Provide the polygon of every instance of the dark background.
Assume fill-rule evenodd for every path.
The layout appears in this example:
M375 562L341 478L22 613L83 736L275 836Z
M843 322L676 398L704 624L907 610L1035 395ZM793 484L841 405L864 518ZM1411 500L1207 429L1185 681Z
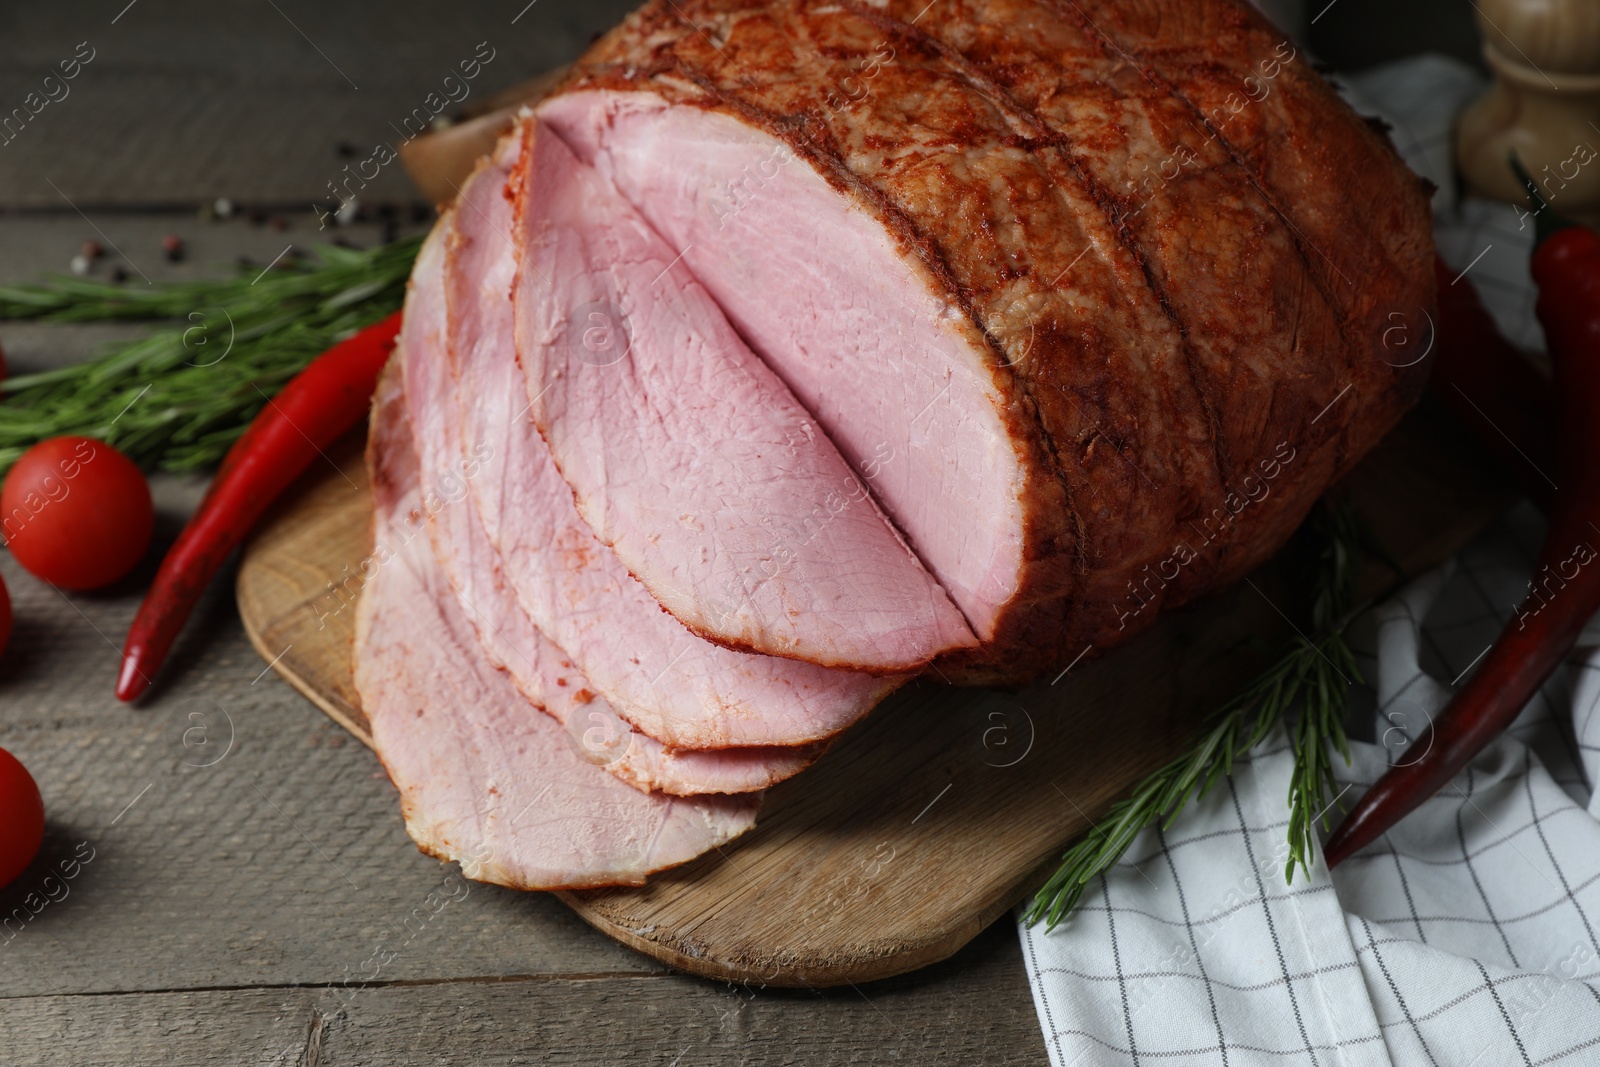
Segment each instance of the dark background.
M1337 0L1329 7L1326 0L1308 0L1310 17L1322 16L1310 27L1309 47L1325 62L1342 69L1355 70L1424 51L1446 53L1483 68L1472 4L1467 0Z

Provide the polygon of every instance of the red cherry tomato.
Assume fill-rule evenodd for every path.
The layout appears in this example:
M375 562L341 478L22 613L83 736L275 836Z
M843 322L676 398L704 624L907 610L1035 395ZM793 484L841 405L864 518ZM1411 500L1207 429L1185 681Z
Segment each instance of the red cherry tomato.
M6 750L0 748L0 887L7 885L25 870L35 857L42 843L44 830L44 808L38 787L26 768Z
M58 437L41 442L24 453L9 472L0 493L0 525L15 559L34 575L57 586L77 590L97 589L126 575L146 553L153 526L153 507L147 480L128 458L106 443L82 437Z
M0 578L0 655L3 655L8 644L12 629L13 613L8 591L3 580Z

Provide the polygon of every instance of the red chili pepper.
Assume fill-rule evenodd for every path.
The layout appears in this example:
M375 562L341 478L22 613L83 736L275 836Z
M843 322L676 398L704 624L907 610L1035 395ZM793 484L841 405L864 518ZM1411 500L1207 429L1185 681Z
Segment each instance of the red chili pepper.
M1550 522L1527 598L1469 680L1413 746L1421 755L1411 762L1392 767L1358 803L1329 838L1324 851L1330 868L1368 844L1448 783L1478 753L1509 726L1573 648L1587 621L1600 609L1600 351L1600 234L1576 225L1548 232L1544 218L1532 262L1533 277L1540 289L1537 310L1552 356L1556 392L1557 484L1549 514Z
M1504 337L1469 278L1462 277L1436 256L1436 270L1439 316L1429 385L1436 396L1517 481L1521 490L1548 514L1553 499L1557 449L1555 428L1556 398L1550 374Z
M334 346L310 363L261 411L225 457L203 502L165 557L131 627L124 648L115 695L124 702L134 700L146 691L191 611L217 570L265 511L323 451L367 414L380 372L392 351L401 323L400 311Z

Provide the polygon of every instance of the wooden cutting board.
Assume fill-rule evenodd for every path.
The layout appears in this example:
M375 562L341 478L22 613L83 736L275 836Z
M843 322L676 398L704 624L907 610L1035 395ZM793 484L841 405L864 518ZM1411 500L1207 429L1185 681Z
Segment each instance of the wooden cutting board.
M1199 719L1262 667L1262 644L1275 647L1300 609L1279 560L1239 587L1164 617L1154 630L1097 661L1085 661L1020 693L957 689L926 680L901 691L837 743L814 768L772 789L756 829L733 844L652 879L648 886L560 894L585 920L612 937L676 968L716 979L789 986L858 983L904 972L946 958L1039 884L1064 847L1141 777L1177 753ZM277 671L359 739L371 742L352 682L350 660L358 563L369 553L369 502L359 440L349 439L308 475L247 546L237 581L238 604L252 642ZM1408 418L1348 480L1353 503L1408 575L1441 562L1512 503L1514 494L1484 456L1439 412L1425 406ZM1363 596L1378 596L1403 576L1371 564L1362 579Z

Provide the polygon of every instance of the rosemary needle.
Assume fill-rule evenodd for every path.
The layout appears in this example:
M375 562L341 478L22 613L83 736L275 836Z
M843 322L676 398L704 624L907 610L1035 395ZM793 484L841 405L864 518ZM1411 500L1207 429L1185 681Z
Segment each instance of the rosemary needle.
M144 467L186 471L214 465L275 392L318 354L399 307L421 239L410 239L363 251L332 246L319 249L315 259L292 259L265 273L246 267L230 279L126 287L79 278L59 277L42 284L0 287L0 318L64 322L168 320L142 338L112 345L86 362L0 381L0 474L37 440L69 433L106 440Z

